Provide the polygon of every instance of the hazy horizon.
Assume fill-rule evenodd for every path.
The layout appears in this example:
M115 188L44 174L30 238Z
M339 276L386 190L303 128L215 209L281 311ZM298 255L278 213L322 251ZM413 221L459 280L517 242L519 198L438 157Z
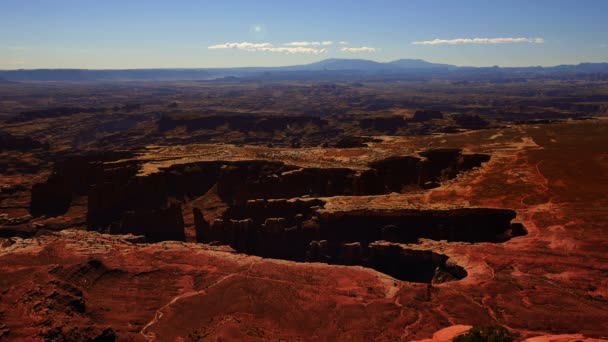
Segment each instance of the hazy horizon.
M205 1L180 1L169 4L161 1L106 1L102 2L64 0L43 2L6 0L0 4L0 69L132 69L266 67L306 64L330 58L364 59L385 62L401 59L422 59L429 62L467 66L550 66L568 64L608 62L608 25L604 17L608 10L608 2L596 0L587 1L582 5L573 1L505 1L489 3L477 0L452 3L433 1L362 1L354 3L312 1L304 3L286 3L234 1L218 3Z
M363 60L380 63L388 63L403 59L410 60L409 58L401 58L394 60L388 60L384 61L364 58L325 58L307 63L299 64L271 65L267 66L263 65L248 65L229 67L173 67L169 66L163 67L135 68L34 68L0 69L0 70L5 71L32 70L118 70L160 70L164 69L168 70L177 69L222 69L255 68L279 68L312 64L331 59L348 60ZM575 63L547 65L533 65L511 66L503 66L495 64L491 64L481 66L463 65L450 64L452 65L456 67L493 67L497 66L503 68L512 68L541 67L548 68L563 65L570 65L602 63L608 63L608 61L588 62L590 61L580 61L582 62ZM422 61L437 64L449 64L451 63L447 63L425 60ZM420 60L422 59L410 59L412 60Z

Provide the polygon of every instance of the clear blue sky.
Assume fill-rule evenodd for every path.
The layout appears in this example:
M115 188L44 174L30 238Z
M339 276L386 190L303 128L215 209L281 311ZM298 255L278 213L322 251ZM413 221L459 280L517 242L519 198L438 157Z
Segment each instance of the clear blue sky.
M172 1L146 0L0 0L0 69L40 68L120 68L265 66L289 65L313 62L327 58L361 58L386 61L404 58L419 58L434 62L476 66L498 65L513 66L572 64L582 62L608 62L608 0L528 0L524 1L482 0L420 0L359 0L344 1L338 0L277 1L255 0L176 0Z

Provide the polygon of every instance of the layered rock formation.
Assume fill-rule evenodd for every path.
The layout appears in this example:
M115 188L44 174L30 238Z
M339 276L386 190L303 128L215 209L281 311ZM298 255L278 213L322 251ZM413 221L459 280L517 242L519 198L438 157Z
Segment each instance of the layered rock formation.
M223 217L210 223L205 220L200 210L195 209L195 222L198 241L203 242L229 245L237 251L266 257L300 261L324 262L333 264L360 265L374 268L402 280L422 282L440 282L463 278L467 274L459 267L446 264L447 257L429 251L404 249L398 243L415 243L421 238L439 240L477 242L502 242L512 237L527 234L522 225L510 224L516 213L512 210L483 208L470 208L447 210L401 210L330 212L319 211L322 201L316 200L252 200L231 207L225 212ZM376 241L393 242L387 246Z
M430 251L404 248L397 244L386 243L382 242L378 242L369 244L369 254L368 265L373 268L379 271L390 275L398 279L402 279L414 282L429 283L441 283L461 279L466 277L467 273L463 268L450 262L447 256Z
M360 119L359 122L360 127L364 129L371 129L380 132L389 133L393 133L400 128L406 128L407 124L406 120L402 117L398 116L390 116L386 117L376 117Z
M379 142L382 140L367 137L351 136L344 136L338 140L332 147L339 148L353 148L368 147L367 143L372 142Z
M462 115L457 115L452 117L456 124L463 128L470 129L481 129L487 127L490 123L482 118L478 115L460 114Z
M319 212L318 221L321 228L322 236L327 239L346 242L351 241L363 241L372 242L378 240L383 240L402 243L413 243L422 238L437 240L476 242L500 242L514 236L525 235L525 231L520 226L510 224L516 215L515 211L507 209L481 208L460 208L456 209L412 209L390 210L354 210L342 212Z
M413 116L410 120L412 122L426 122L435 119L443 119L443 115L444 114L439 111L429 110L419 110L415 112Z
M317 116L273 116L267 117L256 115L247 115L231 113L223 113L218 115L192 115L176 114L163 116L158 122L158 127L159 131L163 132L180 127L185 127L188 131L203 130L214 130L222 126L226 126L231 130L243 132L272 132L280 130L291 129L308 125L312 125L318 128L326 126L329 122Z
M110 229L110 233L124 234L128 233L138 235L144 235L149 241L154 242L170 240L185 241L184 225L181 208L180 204L172 204L166 208L152 209L142 209L129 211L124 213L119 227Z
M461 150L455 149L444 148L442 149L433 149L422 152L419 154L427 159L419 163L420 170L418 184L424 188L435 187L440 181L454 178L461 172L480 166L481 164L490 160L490 156L482 154L462 154Z
M116 181L134 176L137 169L132 166L115 167L104 163L132 156L129 152L107 152L66 158L55 163L52 173L45 182L36 184L32 188L31 196L30 211L33 216L39 216L43 215L52 216L60 215L68 210L73 199L76 196L89 194L91 186L108 181Z
M427 188L436 186L443 180L456 177L459 173L479 166L490 158L486 155L464 154L458 149L442 149L422 152L421 157L409 156L393 157L369 163L369 169L364 171L347 168L315 168L287 165L282 162L251 160L247 161L208 161L174 165L152 174L144 176L136 176L141 164L136 160L116 161L129 156L129 153L110 153L68 158L56 164L53 172L46 181L35 185L32 190L30 210L33 216L55 216L66 213L75 197L87 196L87 223L90 229L105 231L129 233L142 233L133 221L144 220L145 215L164 215L171 201L183 203L204 194L216 185L217 193L224 202L230 204L243 203L251 199L268 199L293 198L305 196L318 197L361 195L373 195L405 191L406 186ZM284 217L289 219L290 228L295 226L292 215L301 214L302 208L290 209L284 206L274 214L263 218ZM171 231L179 230L182 225L177 219L172 219L167 228ZM237 214L240 219L252 218L257 226L264 224L253 215ZM164 235L149 231L152 240ZM172 239L181 238L182 234L167 233ZM230 212L235 214L239 207L233 207ZM204 224L198 224L199 229L203 229Z
M108 110L105 108L98 108L90 107L92 108L68 107L58 107L54 108L26 111L22 112L8 121L13 123L29 121L39 119L54 118L58 117L69 116L80 113L102 113Z
M49 144L38 141L29 137L23 136L18 136L8 133L0 131L0 152L6 150L13 151L17 151L44 150L49 150Z

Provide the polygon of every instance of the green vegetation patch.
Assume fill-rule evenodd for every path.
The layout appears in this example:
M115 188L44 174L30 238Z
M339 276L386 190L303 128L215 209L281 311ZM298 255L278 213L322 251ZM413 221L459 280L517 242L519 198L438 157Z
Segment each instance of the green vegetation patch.
M482 326L484 327L477 326L472 328L465 334L458 336L452 340L455 342L510 342L514 341L517 336L517 334L511 332L505 328L496 324L491 326Z

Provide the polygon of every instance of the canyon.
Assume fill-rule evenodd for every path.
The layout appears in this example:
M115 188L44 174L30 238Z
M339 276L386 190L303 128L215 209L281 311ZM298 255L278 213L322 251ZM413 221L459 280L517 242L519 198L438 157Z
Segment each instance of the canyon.
M416 97L384 99L376 86L344 84L256 85L256 96L235 84L199 91L203 84L180 84L182 98L163 85L147 85L143 99L121 85L81 85L113 94L125 92L128 103L109 99L66 101L43 110L22 105L15 115L5 121L0 136L0 271L0 339L90 341L241 340L368 340L447 341L475 326L500 325L523 340L606 340L608 252L605 248L608 123L603 116L537 117L508 120L477 111L439 111L440 104L406 107ZM293 114L272 111L275 106L293 109ZM205 106L187 101L204 98ZM459 84L449 91L463 91Z

